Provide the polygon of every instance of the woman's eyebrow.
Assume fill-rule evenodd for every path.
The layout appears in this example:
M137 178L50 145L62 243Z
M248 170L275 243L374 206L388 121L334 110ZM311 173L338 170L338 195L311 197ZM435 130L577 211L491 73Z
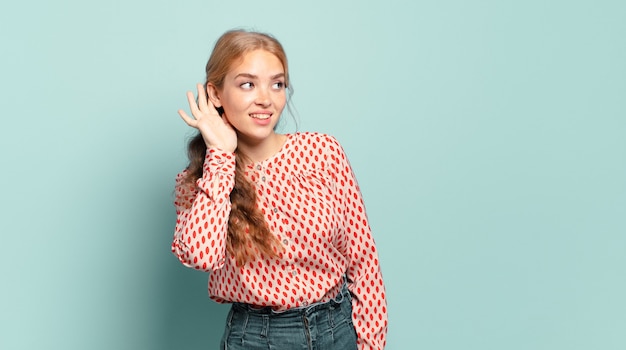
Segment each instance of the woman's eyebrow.
M283 73L279 73L271 77L272 80L280 78L282 78L286 75Z
M240 73L236 75L235 78L243 77L251 79L258 79L258 76L253 74L247 73ZM270 77L271 81L272 80L284 77L285 75L285 73L279 73Z

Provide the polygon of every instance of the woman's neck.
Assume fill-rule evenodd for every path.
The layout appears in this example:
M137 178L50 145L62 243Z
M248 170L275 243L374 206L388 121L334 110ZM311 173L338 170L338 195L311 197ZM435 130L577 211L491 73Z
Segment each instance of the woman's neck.
M260 142L254 143L250 143L240 139L238 143L238 149L248 158L251 163L255 163L263 161L271 157L280 151L287 137L286 135L275 133Z

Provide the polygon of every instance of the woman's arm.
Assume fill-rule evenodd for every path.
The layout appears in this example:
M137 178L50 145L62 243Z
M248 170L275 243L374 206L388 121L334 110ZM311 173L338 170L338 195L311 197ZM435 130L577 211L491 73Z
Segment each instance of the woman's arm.
M231 208L230 194L234 186L235 166L235 154L231 152L224 152L214 148L208 148L203 167L203 176L197 180L195 186L182 182L187 173L186 170L177 175L175 190L175 203L177 217L174 237L172 245L172 251L185 266L209 272L223 267L226 254L226 240L228 228L228 221Z
M376 247L368 221L361 192L348 160L342 148L337 141L331 138L329 147L331 156L330 162L332 171L335 177L337 196L343 216L343 237L341 237L343 249L349 261L347 270L348 286L353 296L353 321L358 338L359 349L383 349L386 343L387 323L387 311L386 296Z

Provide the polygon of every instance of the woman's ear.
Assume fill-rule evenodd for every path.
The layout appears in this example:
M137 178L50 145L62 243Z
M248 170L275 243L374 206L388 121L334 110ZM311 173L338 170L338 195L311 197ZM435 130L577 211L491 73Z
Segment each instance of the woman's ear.
M209 81L206 86L207 94L210 101L216 108L218 108L222 107L222 105L219 96L219 92L215 86L211 83Z

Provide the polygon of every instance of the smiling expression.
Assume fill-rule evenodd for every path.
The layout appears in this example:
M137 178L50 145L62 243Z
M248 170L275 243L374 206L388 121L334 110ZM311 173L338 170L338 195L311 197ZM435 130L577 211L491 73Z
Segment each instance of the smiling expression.
M243 142L249 145L257 145L275 136L274 129L286 104L285 70L280 60L273 54L265 50L259 49L245 53L242 58L234 63L225 77L223 86L220 91L209 83L208 88L211 101L217 107L223 107L224 115L237 132L239 143Z

